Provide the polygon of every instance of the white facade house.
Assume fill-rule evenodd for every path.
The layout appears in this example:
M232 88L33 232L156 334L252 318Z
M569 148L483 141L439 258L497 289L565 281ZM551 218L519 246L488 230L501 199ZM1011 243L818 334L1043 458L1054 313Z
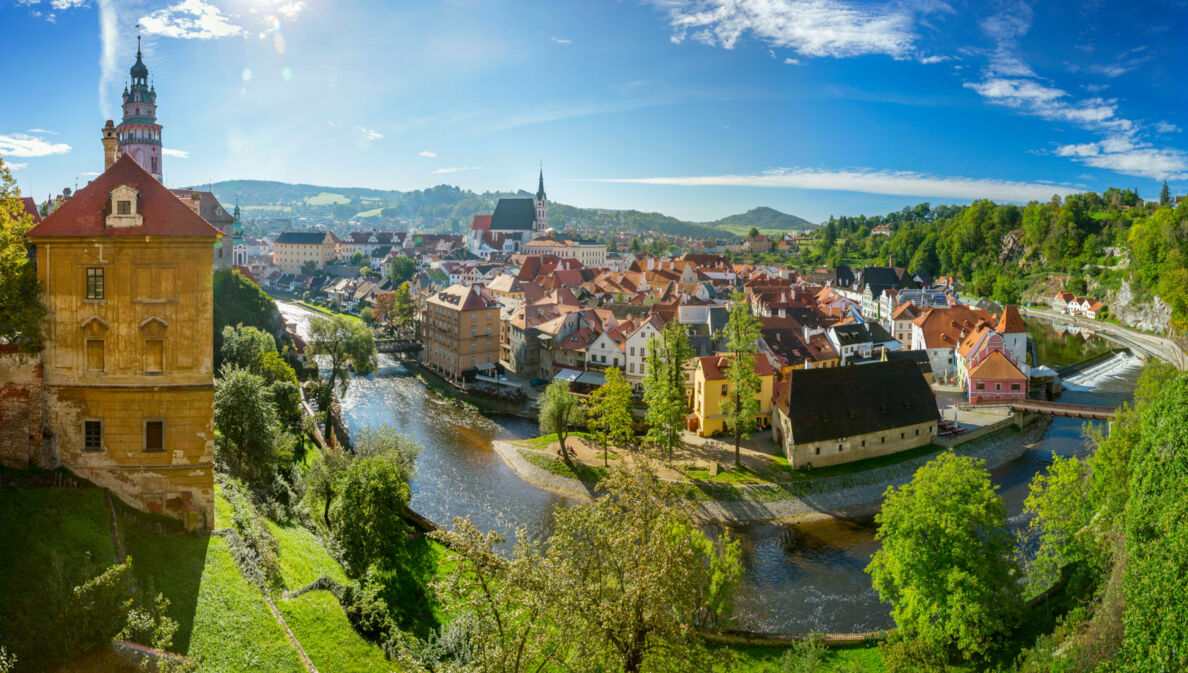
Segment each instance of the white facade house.
M646 372L647 352L648 342L659 335L663 328L663 322L659 316L653 315L629 335L626 342L626 379L634 385L640 384Z

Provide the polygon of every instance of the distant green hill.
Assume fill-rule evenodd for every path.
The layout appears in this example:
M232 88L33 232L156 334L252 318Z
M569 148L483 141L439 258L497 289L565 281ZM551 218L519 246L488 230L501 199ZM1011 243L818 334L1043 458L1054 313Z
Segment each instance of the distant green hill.
M397 221L415 222L424 231L462 232L468 228L474 215L492 213L497 199L505 197L531 197L529 192L476 192L449 185L440 185L422 190L407 191L300 184L260 180L230 180L194 187L212 189L219 200L229 207L237 203L243 208L252 235L265 234L269 225L252 226L252 220L309 218L339 223L344 228L362 226L390 226ZM691 222L654 212L577 207L555 202L550 204L550 223L555 226L586 231L639 233L712 239L718 238L731 239L746 234L753 225L770 234L815 226L801 218L764 207L711 222Z
M817 225L802 218L794 215L784 213L769 207L756 207L744 213L728 216L708 224L727 231L739 236L745 236L752 227L757 228L762 233L766 234L786 232L790 230L802 230L816 227Z

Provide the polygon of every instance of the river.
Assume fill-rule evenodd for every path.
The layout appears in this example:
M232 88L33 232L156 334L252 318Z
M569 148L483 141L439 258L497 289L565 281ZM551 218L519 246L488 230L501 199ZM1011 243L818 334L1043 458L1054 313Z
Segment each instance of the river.
M490 448L493 439L525 437L536 434L535 422L510 417L490 416L441 400L391 358L381 354L379 371L365 378L353 380L342 402L345 416L352 429L389 423L424 446L411 487L413 508L433 521L448 525L454 517L468 515L481 530L496 530L512 544L518 530L537 540L549 534L554 506L571 504L573 500L522 481ZM871 523L832 520L802 525L768 524L731 528L730 532L742 541L745 572L734 603L738 628L776 632L864 632L892 626L887 606L879 602L864 569L877 547ZM1124 352L1067 380L1061 402L1112 405L1130 400L1141 368L1140 360ZM1027 523L1021 509L1030 480L1045 464L1032 453L995 471L992 477L1007 506L1012 527L1019 528ZM1059 367L1105 350L1109 345L1030 326L1042 362ZM1085 451L1080 420L1055 418L1041 441L1044 450L1069 455ZM278 301L282 314L304 334L311 312L301 307Z

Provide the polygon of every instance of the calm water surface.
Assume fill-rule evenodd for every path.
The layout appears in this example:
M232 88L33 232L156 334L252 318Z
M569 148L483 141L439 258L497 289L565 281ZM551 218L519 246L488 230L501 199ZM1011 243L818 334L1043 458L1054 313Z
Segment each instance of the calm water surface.
M457 516L469 515L480 529L499 531L512 544L519 529L535 539L549 534L554 506L571 504L572 500L523 482L489 447L493 439L533 436L536 432L535 423L518 418L490 416L440 400L393 360L381 354L379 372L353 381L342 403L352 429L389 423L424 445L412 485L414 510L444 525ZM762 524L728 529L742 541L745 573L736 597L735 617L740 628L763 631L800 632L859 632L891 627L888 608L879 602L864 569L878 547L870 522L830 521L801 525ZM1127 353L1069 379L1061 402L1114 405L1131 399L1142 363ZM1030 480L1045 464L1031 453L993 473L1015 529L1025 525L1022 507ZM1079 338L1082 343L1062 344L1059 333L1029 325L1042 361L1059 367L1109 349L1109 345ZM1082 420L1055 418L1044 435L1041 449L1071 456L1086 450L1081 436ZM277 302L286 319L304 330L310 314L306 309ZM715 534L723 528L712 525L708 531Z

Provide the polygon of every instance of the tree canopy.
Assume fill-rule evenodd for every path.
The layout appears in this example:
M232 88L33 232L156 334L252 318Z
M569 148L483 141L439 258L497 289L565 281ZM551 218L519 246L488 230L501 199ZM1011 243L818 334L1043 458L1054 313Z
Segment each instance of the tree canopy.
M40 301L41 288L36 276L36 270L28 255L29 249L25 234L33 225L33 217L25 212L19 190L6 164L0 158L0 307L0 343L14 344L21 352L32 353L40 351L44 342L40 324L47 311Z

